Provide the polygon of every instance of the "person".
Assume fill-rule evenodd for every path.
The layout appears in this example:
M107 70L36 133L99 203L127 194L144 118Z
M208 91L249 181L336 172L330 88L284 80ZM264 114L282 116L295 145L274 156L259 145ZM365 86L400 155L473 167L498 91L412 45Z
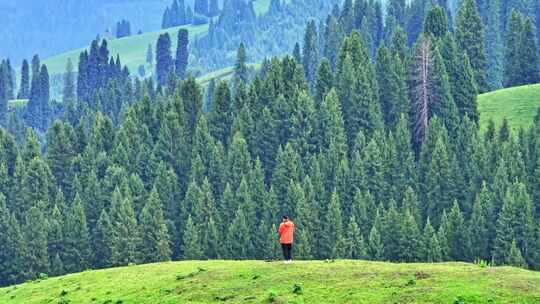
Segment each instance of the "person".
M279 227L279 237L283 252L284 260L285 263L292 263L292 249L294 237L294 232L295 228L294 224L286 214L282 218L282 222Z

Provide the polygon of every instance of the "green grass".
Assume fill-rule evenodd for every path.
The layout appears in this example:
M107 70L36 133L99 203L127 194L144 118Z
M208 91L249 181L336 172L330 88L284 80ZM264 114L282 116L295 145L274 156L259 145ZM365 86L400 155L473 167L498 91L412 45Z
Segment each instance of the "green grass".
M202 76L197 78L198 82L202 85L204 86L208 84L212 79L221 80L229 80L232 78L234 71L234 67L230 66L232 67L228 67L208 73ZM258 70L260 69L262 64L260 63L255 63L253 64L248 64L248 68L253 68L254 70Z
M485 129L490 117L495 122L496 126L500 125L505 117L508 121L510 127L515 130L521 127L526 127L531 124L536 113L537 109L540 105L540 84L530 85L510 88L499 90L484 94L478 96L478 107L480 114L480 122L481 128Z
M8 105L9 108L12 109L26 106L27 102L28 104L28 99L12 99L14 100L9 100Z
M322 261L296 262L290 266L279 262L247 261L194 261L153 264L84 272L0 289L0 303L40 304L45 303L99 303L148 304L199 303L394 303L470 304L475 303L514 303L527 304L540 303L540 273L508 267L482 268L476 265L460 263L426 264L398 264L358 261L341 260L334 263L326 263Z
M160 34L167 32L171 35L172 49L176 49L176 34L180 28L184 28L188 30L192 40L197 36L206 34L209 25L204 25L195 26L189 25L180 27L176 27L154 32L144 33L140 35L135 35L118 39L114 39L108 40L108 47L111 55L115 57L119 54L124 65L127 65L131 73L137 73L137 68L141 65L145 65L146 68L149 68L146 63L146 54L149 43L153 46L154 51L157 40ZM80 53L85 49L81 48L64 53L48 58L43 61L47 66L51 75L64 73L68 59L72 60L76 68Z
M144 65L147 70L152 68L146 64L146 54L149 43L152 45L155 53L155 46L159 35L167 32L171 35L172 49L176 49L176 38L177 33L180 28L186 28L189 32L190 38L192 41L195 37L205 35L208 30L208 24L195 26L189 25L151 32L131 36L118 39L112 39L108 40L109 54L115 56L119 54L123 64L128 66L132 74L137 74L137 70L140 65ZM64 73L68 59L72 60L76 69L80 53L86 48L80 48L63 53L43 60L43 63L46 64L51 75L60 74ZM254 3L254 8L257 14L263 14L269 9L270 0L256 0Z

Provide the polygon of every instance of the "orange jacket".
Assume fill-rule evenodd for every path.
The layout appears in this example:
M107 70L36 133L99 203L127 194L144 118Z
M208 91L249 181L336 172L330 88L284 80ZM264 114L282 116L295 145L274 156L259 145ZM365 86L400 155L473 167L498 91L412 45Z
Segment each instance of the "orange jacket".
M292 244L293 242L293 238L295 227L293 222L289 220L280 224L278 234L279 232L280 242L282 244Z

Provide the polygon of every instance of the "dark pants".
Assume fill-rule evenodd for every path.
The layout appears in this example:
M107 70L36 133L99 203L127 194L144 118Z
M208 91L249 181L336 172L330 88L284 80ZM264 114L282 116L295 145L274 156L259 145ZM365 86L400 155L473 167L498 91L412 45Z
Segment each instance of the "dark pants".
M292 260L292 244L281 244L283 252L284 260Z

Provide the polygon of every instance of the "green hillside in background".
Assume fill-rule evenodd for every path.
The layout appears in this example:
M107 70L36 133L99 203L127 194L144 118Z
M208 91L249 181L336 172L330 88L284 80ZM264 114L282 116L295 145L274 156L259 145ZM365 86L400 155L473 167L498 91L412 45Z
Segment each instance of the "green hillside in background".
M536 115L537 109L540 105L540 84L529 85L498 90L484 94L479 95L478 100L478 107L480 114L480 126L485 129L490 118L494 121L496 126L500 126L504 118L508 119L509 125L512 129L517 129L521 127L527 128L533 121L534 116Z
M145 33L138 35L134 35L118 39L112 39L108 40L108 46L111 55L119 54L123 64L128 66L132 74L136 74L139 66L144 65L146 69L151 69L146 63L146 53L150 43L155 50L155 45L159 36L167 31L171 36L172 50L175 50L177 42L175 38L177 33L180 28L184 28L189 31L190 39L192 40L199 36L205 35L208 30L208 24L194 26L190 25L181 26L158 31ZM50 75L60 74L64 73L68 59L72 59L76 70L79 55L85 48L80 48L45 59L43 63L47 65ZM254 8L257 14L264 14L269 8L270 0L254 0Z
M340 260L335 262L313 261L304 262L298 261L287 265L280 262L246 261L236 261L172 262L83 272L0 289L0 303L28 304L53 303L97 303L148 304L197 303L377 303L429 303L433 304L510 303L531 304L540 302L540 273L509 267L483 268L477 265L460 263L422 264L397 264L376 262Z

